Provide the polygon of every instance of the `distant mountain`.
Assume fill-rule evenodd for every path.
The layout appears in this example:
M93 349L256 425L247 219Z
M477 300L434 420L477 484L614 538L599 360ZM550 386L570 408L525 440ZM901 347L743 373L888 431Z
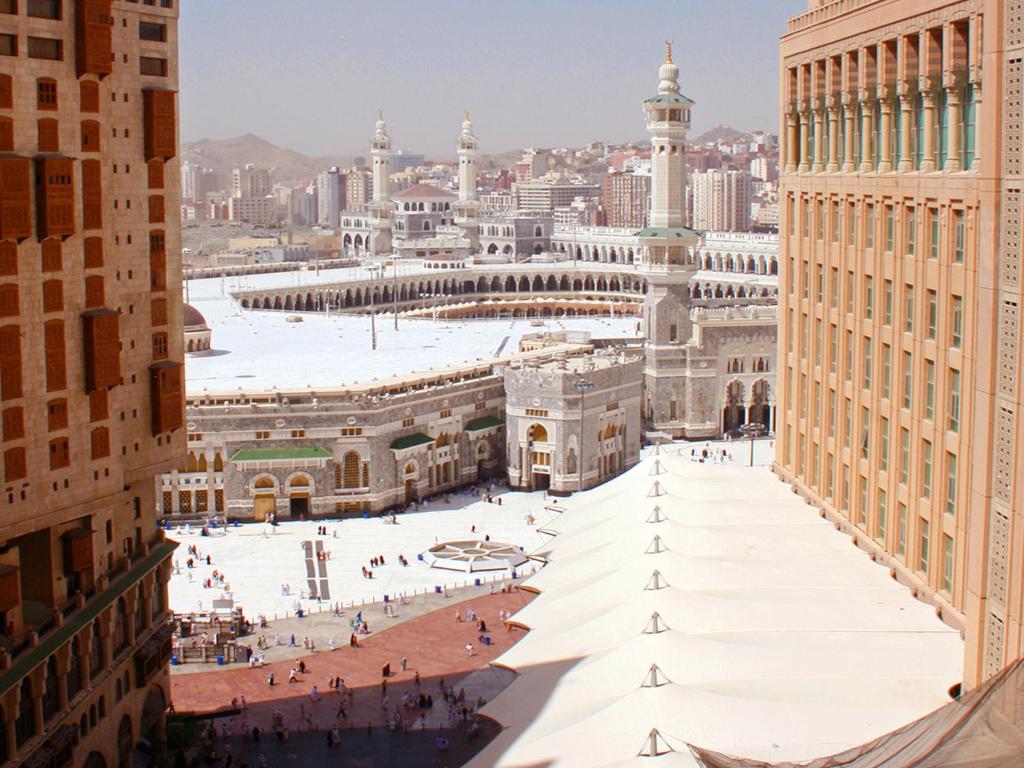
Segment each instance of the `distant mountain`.
M720 125L714 127L691 140L695 144L703 144L732 139L751 135L749 133L740 131L728 126Z
M231 169L237 166L251 163L258 167L271 169L273 181L285 182L315 177L317 173L332 166L349 167L353 162L353 156L309 157L293 150L279 147L253 134L247 134L239 137L220 140L203 139L195 142L184 142L181 146L181 159L192 161L203 167L212 167L220 174L223 182L227 182Z

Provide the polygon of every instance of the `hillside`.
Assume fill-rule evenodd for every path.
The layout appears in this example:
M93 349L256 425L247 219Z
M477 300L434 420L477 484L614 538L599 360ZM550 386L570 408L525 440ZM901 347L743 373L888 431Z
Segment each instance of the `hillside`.
M273 181L291 181L311 178L324 169L334 165L349 167L353 161L352 156L341 156L314 158L286 148L279 147L253 134L247 134L239 137L221 140L204 139L196 142L184 142L181 146L181 156L183 160L190 160L204 167L213 167L224 179L233 167L250 163L259 167L271 169Z
M732 139L745 136L749 136L749 133L737 130L729 126L719 125L690 140L695 144L703 144Z

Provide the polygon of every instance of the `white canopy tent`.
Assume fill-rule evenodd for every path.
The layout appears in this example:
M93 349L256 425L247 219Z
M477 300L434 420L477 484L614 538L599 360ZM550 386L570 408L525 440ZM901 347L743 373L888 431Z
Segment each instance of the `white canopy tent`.
M963 646L958 631L941 623L930 606L923 605L766 469L693 463L673 446L649 456L629 472L568 502L568 510L543 528L555 536L533 555L549 562L524 585L540 595L512 618L531 632L495 662L519 672L518 678L482 711L506 729L469 764L470 768L544 766L601 767L643 765L698 766L689 745L760 760L802 760L829 754L869 741L946 703L948 688L961 679Z

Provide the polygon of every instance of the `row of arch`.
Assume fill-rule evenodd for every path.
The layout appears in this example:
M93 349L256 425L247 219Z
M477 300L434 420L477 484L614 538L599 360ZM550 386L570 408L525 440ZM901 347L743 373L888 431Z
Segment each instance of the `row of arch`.
M294 294L290 293L241 297L240 301L242 308L293 311L319 311L327 307L338 309L368 306L372 304L415 301L426 296L448 296L529 293L574 293L589 292L643 295L646 291L646 280L629 276L584 275L571 278L564 274L559 277L534 275L532 279L528 276L484 277L474 280L443 279L400 283L397 289L393 286L323 289Z
M761 255L758 256L726 253L725 255L716 252L716 254L704 253L699 256L701 268L706 270L717 271L736 272L745 274L778 275L778 257Z
M574 258L579 261L591 261L596 262L634 264L636 259L636 252L632 246L582 245L574 245L561 242L552 245L560 253Z
M736 286L730 284L712 283L705 282L692 284L691 295L693 299L719 299L742 298L773 298L778 296L778 288L763 287L759 288L755 286L748 288L742 285Z

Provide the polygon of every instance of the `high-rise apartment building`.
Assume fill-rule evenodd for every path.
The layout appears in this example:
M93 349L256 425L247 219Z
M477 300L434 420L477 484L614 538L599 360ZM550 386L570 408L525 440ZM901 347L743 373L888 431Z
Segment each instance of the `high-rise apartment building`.
M181 167L181 195L183 204L196 201L196 185L199 168L196 164L187 160L182 162Z
M649 174L641 174L610 169L604 179L603 202L608 226L641 229L647 225L650 202L650 186L651 178Z
M369 171L364 168L352 168L345 175L345 210L352 212L362 212L366 210L366 204L370 200L372 192L372 182Z
M745 171L711 169L706 171L694 173L690 176L690 184L692 208L692 225L694 229L705 231L748 231L750 227L752 184L750 174Z
M780 401L776 465L780 474L854 532L858 540L952 621L965 626L965 683L973 686L1022 654L1024 641L1024 403L1021 392L1021 247L1024 18L1021 0L812 2L807 12L790 20L781 44L781 91L784 134L781 180Z
M317 221L320 225L335 228L340 227L340 211L345 209L345 193L346 189L345 176L337 167L332 167L317 175L317 194L318 214Z
M0 529L0 763L48 766L129 766L133 747L145 737L159 750L169 692L167 667L171 646L166 590L173 548L156 525L155 475L173 469L184 452L180 236L178 218L181 191L177 153L177 11L172 0L144 3L104 0L9 1L0 3L0 275L0 412L2 416L3 485Z
M241 167L232 168L232 197L239 198L260 198L272 194L269 170L258 168L251 163Z

